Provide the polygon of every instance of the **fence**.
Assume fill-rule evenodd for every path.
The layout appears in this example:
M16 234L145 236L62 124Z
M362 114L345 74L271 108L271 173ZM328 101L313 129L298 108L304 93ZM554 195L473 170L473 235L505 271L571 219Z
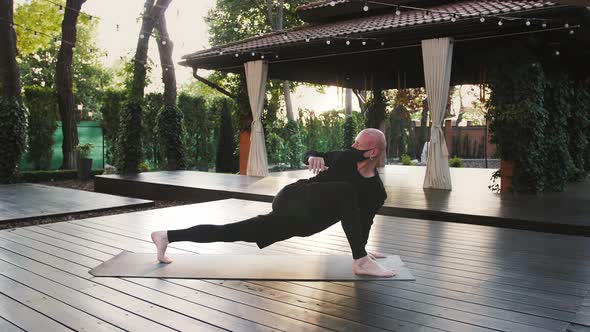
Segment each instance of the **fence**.
M104 138L102 129L99 122L89 121L80 121L77 126L79 141L81 144L86 143L91 143L93 147L89 158L93 159L92 169L100 169L104 168ZM63 137L61 121L58 121L58 126L53 136L54 142L52 149L53 151L52 159L49 170L53 170L58 169L62 164L63 158L62 147ZM19 168L20 170L24 171L33 169L33 164L27 161L27 155L25 154L21 160Z

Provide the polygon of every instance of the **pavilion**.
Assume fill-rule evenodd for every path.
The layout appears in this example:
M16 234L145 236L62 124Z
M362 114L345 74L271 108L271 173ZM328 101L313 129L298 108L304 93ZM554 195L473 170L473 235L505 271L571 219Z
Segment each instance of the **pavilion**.
M195 73L199 68L234 73L245 73L253 118L248 166L248 175L267 176L266 148L260 120L264 102L265 86L268 78L331 85L362 90L425 87L428 95L432 122L430 147L423 188L451 189L447 150L442 129L444 109L450 85L467 84L479 84L485 81L486 68L494 63L491 55L499 48L510 54L513 43L525 45L539 57L547 59L575 78L590 77L590 34L587 27L590 19L590 1L581 0L557 1L477 1L383 0L377 1L355 0L332 0L315 2L298 8L297 13L306 24L296 28L279 31L185 55L181 64L192 67Z

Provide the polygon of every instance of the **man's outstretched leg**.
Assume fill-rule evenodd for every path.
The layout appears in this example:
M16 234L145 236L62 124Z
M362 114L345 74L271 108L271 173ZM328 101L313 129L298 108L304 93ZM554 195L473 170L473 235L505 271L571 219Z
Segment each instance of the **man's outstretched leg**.
M285 239L294 235L289 228L282 226L278 216L272 213L261 215L238 222L220 225L202 224L193 226L185 229L156 231L151 233L151 238L157 249L157 260L163 263L170 263L173 261L165 255L168 244L174 242L187 241L199 243L222 242L233 242L237 241L254 242L258 243L259 247L265 243L271 243L275 241Z

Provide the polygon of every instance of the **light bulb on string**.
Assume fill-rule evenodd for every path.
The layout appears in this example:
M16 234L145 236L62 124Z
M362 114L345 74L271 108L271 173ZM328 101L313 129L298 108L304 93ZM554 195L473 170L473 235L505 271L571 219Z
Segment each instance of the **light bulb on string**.
M266 57L263 55L261 55L261 59L264 59Z
M310 41L310 37L308 35L305 39L306 42L309 42Z
M573 29L569 31L569 34L572 35L575 33Z
M499 26L503 26L503 21L501 20L499 20L498 23Z
M545 22L543 22L541 26L543 27L541 28L546 28L547 27L547 23Z
M285 34L283 34L283 38L284 40L288 40L288 36Z
M275 56L275 59L279 59L279 55L277 53Z
M162 45L166 45L167 44L166 40L162 40Z
M560 55L560 51L559 50L555 50L555 55L558 56Z
M59 7L59 11L58 9L59 14L63 14L63 7L61 4Z
M239 53L235 53L235 57L239 57Z
M385 44L385 42L381 41L380 44L382 46L386 45Z
M327 39L329 40L326 40L326 44L329 45L331 44L331 40Z
M428 10L426 10L424 16L424 17L429 18L430 18L430 11Z
M568 28L569 27L569 23L566 22L564 25L565 28Z
M255 56L255 52L251 52L251 55L254 56Z
M364 40L360 43L364 46L366 45L366 41Z
M335 1L330 1L329 5L330 3L330 6L334 7L336 5Z
M400 14L401 16L401 12L399 6L396 6L396 9L395 14L399 16Z
M455 14L453 14L451 18L451 22L456 22L457 20L457 15Z
M347 46L350 45L350 41L348 40L346 40L346 44Z
M219 51L219 55L223 55L225 53L223 51Z
M531 24L530 20L527 20L525 23L526 26L530 26Z
M485 17L481 16L480 18L480 22L484 23L485 21Z
M140 39L144 39L144 34L140 34Z
M367 12L369 10L368 1L365 0L364 2L363 11Z

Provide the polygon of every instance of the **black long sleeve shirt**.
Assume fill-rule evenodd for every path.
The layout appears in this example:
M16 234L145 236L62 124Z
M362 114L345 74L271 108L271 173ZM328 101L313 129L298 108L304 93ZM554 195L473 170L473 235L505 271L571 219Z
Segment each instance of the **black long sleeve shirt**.
M356 188L358 199L358 206L360 210L360 219L363 239L366 245L374 216L383 205L387 195L382 182L376 170L375 171L375 176L367 178L363 177L357 170L358 155L353 150L344 150L323 153L315 151L309 151L304 154L304 162L307 166L309 157L313 156L318 157L323 157L325 164L328 168L317 175L311 178L299 181L310 183L317 182L344 181L350 183Z

